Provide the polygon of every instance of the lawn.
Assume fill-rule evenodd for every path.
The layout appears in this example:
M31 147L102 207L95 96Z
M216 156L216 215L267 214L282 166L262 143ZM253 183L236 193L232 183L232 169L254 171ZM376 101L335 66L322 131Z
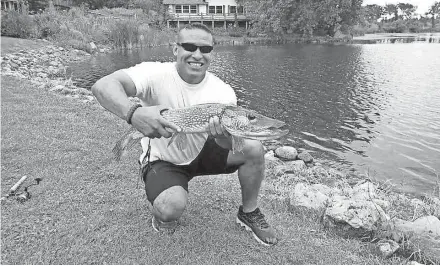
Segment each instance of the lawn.
M38 90L28 81L2 76L1 126L1 192L3 197L12 185L23 175L29 175L26 185L36 178L42 178L40 185L29 188L32 198L22 204L11 198L1 204L1 264L383 264L398 263L398 259L382 260L372 253L371 245L355 239L343 239L323 229L317 218L300 210L290 210L285 203L271 200L265 189L260 200L263 211L282 239L278 245L268 248L260 245L244 230L234 223L235 217L240 201L240 191L236 175L198 177L190 183L190 194L189 205L174 235L163 235L155 232L151 229L149 206L141 184L137 187L137 162L138 152L133 152L119 164L112 160L110 152L119 135L127 129L126 124L94 103L83 103L75 99Z

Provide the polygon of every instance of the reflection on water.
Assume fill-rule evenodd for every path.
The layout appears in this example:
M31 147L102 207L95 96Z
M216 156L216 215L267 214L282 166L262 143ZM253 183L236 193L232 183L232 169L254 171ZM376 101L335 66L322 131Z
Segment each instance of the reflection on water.
M418 34L414 36L408 36L404 37L397 35L398 36L389 35L391 36L386 36L374 39L363 39L353 40L353 43L362 44L381 44L392 43L390 44L397 43L412 43L416 42L435 43L440 43L440 35L435 33L428 33L426 34Z
M376 179L384 181L391 179L398 189L408 192L430 192L439 180L437 175L440 171L440 123L438 119L440 111L440 44L420 41L411 43L399 42L378 44L326 45L295 44L280 46L229 46L217 47L211 71L229 83L237 93L240 104L285 121L289 125L291 134L282 140L298 148L303 148L311 152L315 158L319 158L339 168L363 173L367 172ZM90 86L100 77L113 71L146 60L173 61L170 47L147 50L119 53L93 58L86 68L84 64L72 66L73 76L85 86Z

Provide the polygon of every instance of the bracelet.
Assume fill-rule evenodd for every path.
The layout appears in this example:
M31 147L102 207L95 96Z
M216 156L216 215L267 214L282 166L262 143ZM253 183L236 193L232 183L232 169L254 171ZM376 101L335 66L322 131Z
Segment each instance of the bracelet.
M138 110L136 109L143 106L140 104L136 104L132 106L127 113L126 118L127 123L131 125L131 120L135 111Z

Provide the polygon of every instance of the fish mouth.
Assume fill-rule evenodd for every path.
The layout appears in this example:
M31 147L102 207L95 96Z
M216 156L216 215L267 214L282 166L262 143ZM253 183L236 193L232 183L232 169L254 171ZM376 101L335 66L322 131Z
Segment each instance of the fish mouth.
M236 136L250 139L259 140L270 140L277 139L288 134L290 130L286 129L281 129L273 127L269 127L271 128L262 129L257 131L243 132L229 132L232 134Z

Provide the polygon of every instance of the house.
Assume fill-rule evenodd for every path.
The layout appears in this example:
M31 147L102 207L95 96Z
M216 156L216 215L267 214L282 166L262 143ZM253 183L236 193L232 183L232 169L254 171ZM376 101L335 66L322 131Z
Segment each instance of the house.
M1 10L14 10L18 11L23 3L23 1L17 0L1 0Z
M229 27L241 27L248 28L248 20L245 14L245 10L243 6L238 4L238 0L163 0L163 4L165 5L169 15L167 22L167 27L180 27L181 24L187 24L193 22L199 22L207 25L213 28L222 27L225 29Z

